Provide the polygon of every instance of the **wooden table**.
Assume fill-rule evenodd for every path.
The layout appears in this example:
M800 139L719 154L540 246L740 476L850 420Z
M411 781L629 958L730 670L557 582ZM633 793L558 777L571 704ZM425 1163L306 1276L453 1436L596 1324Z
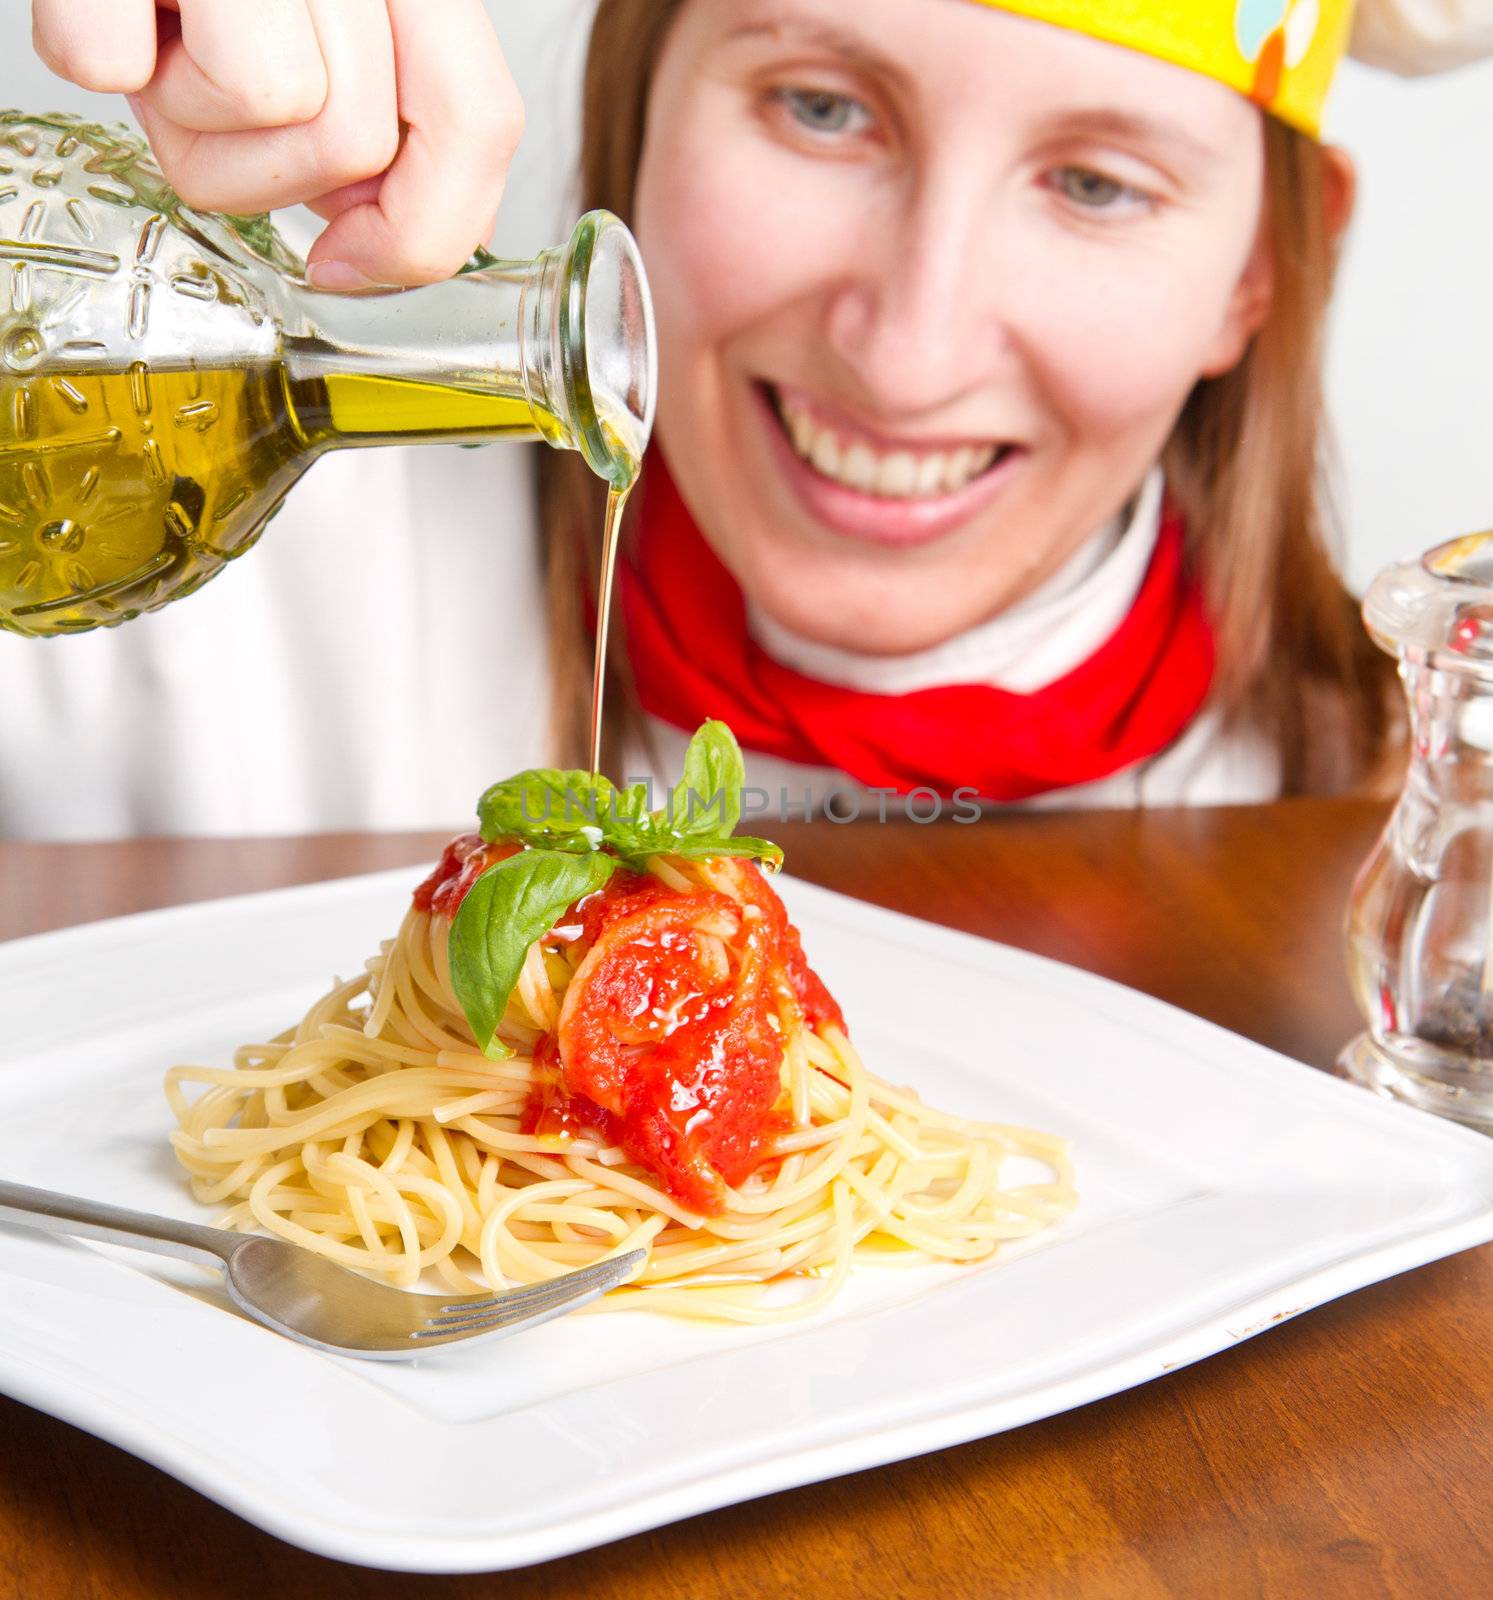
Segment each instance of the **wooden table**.
M1493 1469L1493 1245L1371 1287L1147 1386L993 1439L749 1503L520 1573L439 1580L369 1572L297 1552L114 1448L11 1401L0 1404L0 1597L27 1600L421 1597L679 1597L853 1596L1188 1597L1297 1600L1304 1596L1484 1596L1493 1592L1493 1537L1484 1526ZM1060 958L1139 987L1321 1067L1356 1025L1341 971L1340 922L1347 889L1382 820L1383 808L1354 802L1298 801L1251 809L1015 817L965 826L797 824L780 830L794 872L838 889ZM425 860L438 840L402 837L72 846L0 845L0 938L157 905Z

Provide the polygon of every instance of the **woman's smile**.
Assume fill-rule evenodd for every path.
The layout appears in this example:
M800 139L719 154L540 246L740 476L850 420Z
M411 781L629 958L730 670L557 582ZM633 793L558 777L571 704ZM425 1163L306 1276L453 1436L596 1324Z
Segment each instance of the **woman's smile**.
M756 409L770 442L774 468L807 513L837 535L889 546L905 546L934 540L956 529L986 507L1017 468L1023 448L1014 441L899 436L864 424L843 410L800 389L764 383L754 385Z

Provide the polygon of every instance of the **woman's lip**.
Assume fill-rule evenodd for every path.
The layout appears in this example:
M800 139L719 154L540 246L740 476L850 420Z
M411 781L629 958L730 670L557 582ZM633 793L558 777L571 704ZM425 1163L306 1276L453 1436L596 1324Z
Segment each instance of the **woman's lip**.
M931 542L963 525L998 493L1026 453L1021 446L1011 446L988 470L957 491L927 498L891 499L866 494L824 477L796 454L764 386L753 385L755 400L771 449L784 479L799 502L819 523L846 537L887 547L906 548Z

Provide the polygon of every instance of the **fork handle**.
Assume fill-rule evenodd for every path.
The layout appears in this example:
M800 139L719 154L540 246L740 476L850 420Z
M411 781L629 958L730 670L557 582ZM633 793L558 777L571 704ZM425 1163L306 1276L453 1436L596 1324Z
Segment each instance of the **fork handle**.
M109 1205L96 1201L0 1180L0 1222L61 1234L98 1239L221 1269L241 1236L227 1231Z

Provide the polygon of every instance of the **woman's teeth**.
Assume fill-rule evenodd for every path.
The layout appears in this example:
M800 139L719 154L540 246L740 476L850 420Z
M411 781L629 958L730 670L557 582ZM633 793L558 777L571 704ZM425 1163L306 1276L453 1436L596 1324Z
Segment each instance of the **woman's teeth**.
M796 453L820 474L859 492L887 499L929 498L958 491L988 469L1001 452L1000 446L962 447L952 450L879 450L860 440L847 444L831 429L819 423L805 407L785 397L780 397L779 411Z

